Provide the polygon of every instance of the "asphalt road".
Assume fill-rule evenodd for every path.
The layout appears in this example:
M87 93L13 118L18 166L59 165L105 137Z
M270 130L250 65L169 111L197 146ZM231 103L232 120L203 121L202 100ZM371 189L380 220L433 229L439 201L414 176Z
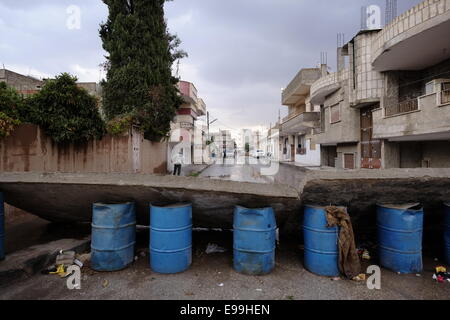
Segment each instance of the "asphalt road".
M236 159L232 158L220 159L215 164L210 166L200 174L200 177L205 178L228 180L242 182L265 183L270 183L269 179L262 177L259 173L259 168L266 164L264 160L259 161L258 159L250 157L243 157L241 156Z

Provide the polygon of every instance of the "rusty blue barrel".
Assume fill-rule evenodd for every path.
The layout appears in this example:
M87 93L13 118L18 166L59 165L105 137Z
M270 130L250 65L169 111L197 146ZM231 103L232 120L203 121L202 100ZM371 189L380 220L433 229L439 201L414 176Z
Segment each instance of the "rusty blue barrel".
M3 193L0 192L0 260L3 260L5 257L5 250L4 239L5 241L4 234L4 198Z
M273 209L269 207L258 209L252 209L236 206L234 213L234 224L233 228L234 246L234 269L241 273L251 275L262 275L270 273L275 268L275 256L276 234L277 225Z
M421 272L423 268L422 257L422 246L423 224L424 213L421 204L389 205L385 205L381 204L377 206L377 220L378 238L379 258L381 266L396 272L405 274Z
M446 261L450 266L450 202L448 203L444 203L444 207L445 223L444 227L445 227L444 233L445 245L445 257Z
M303 223L304 241L304 265L307 270L318 275L325 276L339 276L340 274L338 263L339 255L338 250L339 228L335 227L327 228L326 209L325 207L310 205L306 205L304 209L304 219Z
M153 271L164 274L171 274L183 272L189 268L192 262L192 205L188 203L171 204L167 203L155 203L150 205L150 265Z
M131 202L119 204L111 204L97 203L93 204L92 229L91 251L92 255L91 260L91 268L98 271L115 271L123 269L133 262L134 258L134 250L136 238L136 223L135 204Z

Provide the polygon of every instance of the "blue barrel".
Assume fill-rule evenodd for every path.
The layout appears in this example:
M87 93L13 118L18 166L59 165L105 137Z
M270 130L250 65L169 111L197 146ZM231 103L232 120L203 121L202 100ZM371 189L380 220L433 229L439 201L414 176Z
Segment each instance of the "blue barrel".
M178 204L152 204L150 210L150 265L153 271L164 274L170 274L182 272L188 269L192 262L192 205L189 203L182 203Z
M393 271L406 274L411 273L417 273L421 272L423 268L422 259L422 249L423 217L424 217L423 208L418 204L413 204L409 205L378 205L377 210L378 244L380 265Z
M252 209L236 206L234 213L234 269L241 273L251 275L261 275L270 273L275 268L275 254L276 232L277 227L274 212L272 208Z
M92 251L91 264L92 269L99 271L115 271L123 269L133 262L134 258L134 250L136 235L136 220L135 207L134 203L112 204L107 204L97 203L93 205L92 230L92 234L91 247Z
M444 235L445 243L445 258L448 265L450 265L450 203L445 203L444 205L445 225Z
M0 192L0 260L3 260L5 257L4 236L4 200L3 193Z
M318 275L334 277L340 275L338 263L339 257L338 249L339 231L338 227L327 228L326 209L327 208L318 206L310 206L306 205L304 211L303 231L304 233L304 265L307 270Z

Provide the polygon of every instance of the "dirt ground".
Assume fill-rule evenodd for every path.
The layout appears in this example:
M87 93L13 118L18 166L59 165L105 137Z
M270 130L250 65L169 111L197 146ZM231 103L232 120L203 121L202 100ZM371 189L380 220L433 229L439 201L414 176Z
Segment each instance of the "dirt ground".
M450 300L450 283L438 284L432 280L433 269L437 262L429 258L425 258L425 269L421 275L399 275L382 268L381 283L381 290L369 290L364 282L341 280L335 281L329 278L317 276L304 269L302 262L302 249L296 242L282 242L276 253L276 268L271 274L264 276L248 276L235 272L232 265L232 232L194 232L193 263L189 270L180 274L166 275L154 273L149 267L147 243L148 230L138 232L138 259L126 269L118 272L102 273L94 271L88 267L82 268L82 281L80 290L68 290L66 284L66 280L54 275L36 275L7 287L0 288L0 300L19 299L70 300L89 299L129 299L174 300L242 300L309 300L313 299L328 300L366 300L394 299L405 300L417 299ZM208 243L214 243L227 249L226 253L205 254Z

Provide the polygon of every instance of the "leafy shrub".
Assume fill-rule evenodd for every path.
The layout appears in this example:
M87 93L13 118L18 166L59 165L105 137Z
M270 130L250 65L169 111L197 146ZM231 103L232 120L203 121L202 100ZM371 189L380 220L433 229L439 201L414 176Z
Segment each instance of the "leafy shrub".
M24 100L20 94L13 88L7 86L5 82L0 82L0 137L4 137L9 136L14 129L15 126L21 123L20 118L21 120L26 113L25 110L26 109Z
M77 78L65 73L64 73L51 80L47 81L40 92L28 99L29 104L28 117L27 121L40 125L48 135L57 143L82 143L94 138L100 139L105 134L105 124L99 113L97 99L89 94L85 89L78 87L76 83Z
M133 122L133 118L134 118L132 114L128 114L124 116L119 116L107 122L106 127L107 132L112 135L121 135L127 132L131 126Z
M10 117L5 113L4 112L0 112L0 138L3 138L9 136L14 129L14 127L20 124L20 120L14 119Z
M0 82L0 111L14 118L18 119L21 112L24 106L24 100L20 94L13 88L7 86L5 82Z

